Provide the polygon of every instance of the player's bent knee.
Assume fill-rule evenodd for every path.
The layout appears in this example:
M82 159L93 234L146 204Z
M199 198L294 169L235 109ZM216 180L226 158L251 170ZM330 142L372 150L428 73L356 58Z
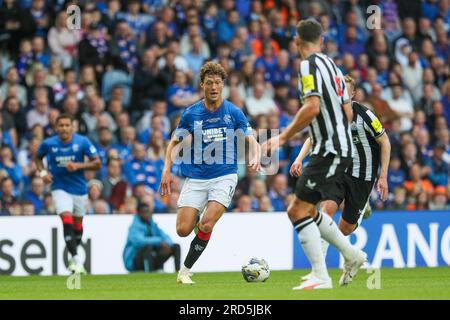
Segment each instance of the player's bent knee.
M181 237L185 237L189 236L192 231L192 230L188 225L184 224L179 224L181 225L177 225L176 230L177 230L177 234Z
M339 225L339 227L340 231L344 234L343 235L347 236L353 233L353 231L356 229L356 225L344 224Z
M214 227L214 223L210 222L205 222L207 223L200 223L200 227L199 225L200 230L204 233L210 233L212 232Z

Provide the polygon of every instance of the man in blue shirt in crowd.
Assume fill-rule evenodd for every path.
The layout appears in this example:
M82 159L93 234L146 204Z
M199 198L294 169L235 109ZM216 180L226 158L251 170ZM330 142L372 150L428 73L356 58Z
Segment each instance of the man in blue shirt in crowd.
M153 212L152 208L146 203L140 203L138 210L138 214L134 216L132 224L129 229L127 241L123 254L124 265L128 271L143 271L147 272L161 269L166 261L172 256L174 257L175 269L177 272L180 267L180 245L174 244L170 237L154 222L152 218Z

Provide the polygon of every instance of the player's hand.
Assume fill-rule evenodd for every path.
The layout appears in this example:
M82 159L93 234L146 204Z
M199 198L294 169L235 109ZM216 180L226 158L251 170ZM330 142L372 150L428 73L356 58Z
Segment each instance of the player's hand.
M79 168L79 163L73 162L68 162L66 165L66 169L70 172L72 172L77 171L80 167Z
M301 173L302 169L302 162L300 161L295 160L293 164L291 166L290 171L290 175L294 177L299 177Z
M171 193L171 185L173 181L170 171L163 170L161 181L159 189L161 196L170 195Z
M378 179L377 186L377 190L380 194L381 198L382 201L386 201L388 196L388 189L387 178L385 177L381 177Z
M280 136L275 136L277 137L272 137L272 138L266 141L261 145L261 149L262 155L270 156L272 152L276 151L279 147L281 142L283 142L280 140Z
M261 165L259 155L255 156L249 161L248 167L256 172L257 172L261 169Z
M49 173L46 174L46 175L42 177L44 184L46 184L47 185L52 183L53 182L52 177L53 176Z

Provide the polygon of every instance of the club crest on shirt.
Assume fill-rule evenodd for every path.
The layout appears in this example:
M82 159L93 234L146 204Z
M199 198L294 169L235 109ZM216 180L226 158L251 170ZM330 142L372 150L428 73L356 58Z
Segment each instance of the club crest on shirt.
M229 123L231 123L232 119L231 121L231 116L227 114L223 117L224 122L228 124Z
M77 152L79 149L79 145L77 144L73 144L72 147L73 152Z

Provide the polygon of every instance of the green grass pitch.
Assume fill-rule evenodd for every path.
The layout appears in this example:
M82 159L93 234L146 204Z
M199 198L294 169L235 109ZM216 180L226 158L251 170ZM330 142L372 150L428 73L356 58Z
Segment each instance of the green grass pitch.
M266 283L246 283L239 272L207 273L196 273L192 279L197 283L191 286L175 284L176 274L153 273L149 274L140 273L127 275L103 276L81 276L80 290L68 290L66 283L68 278L63 276L38 276L22 277L0 276L0 299L143 299L176 300L180 299L193 300L255 300L259 299L282 300L297 299L301 300L316 299L450 299L450 267L432 268L398 269L385 268L380 270L381 276L381 289L368 290L367 281L371 275L362 269L352 284L343 288L338 287L338 282L340 270L329 270L335 288L330 290L294 291L290 288L299 284L300 276L306 274L308 270L278 271L273 271Z

